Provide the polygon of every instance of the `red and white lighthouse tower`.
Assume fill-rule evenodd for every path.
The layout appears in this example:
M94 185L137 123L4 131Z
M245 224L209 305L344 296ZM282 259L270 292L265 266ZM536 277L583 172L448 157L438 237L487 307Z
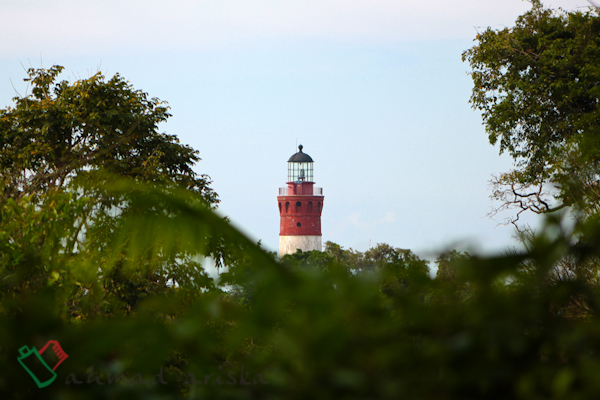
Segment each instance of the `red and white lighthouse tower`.
M280 216L280 233L279 256L295 253L297 249L304 251L318 250L322 252L321 215L324 197L321 188L314 187L313 160L308 154L302 152L303 146L299 145L299 151L288 159L288 172L287 187L279 189L278 203Z

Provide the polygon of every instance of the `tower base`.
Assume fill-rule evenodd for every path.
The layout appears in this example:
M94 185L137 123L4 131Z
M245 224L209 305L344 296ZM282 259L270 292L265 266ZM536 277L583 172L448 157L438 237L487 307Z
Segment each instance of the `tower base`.
M287 254L291 254L295 253L298 248L304 252L315 250L322 251L322 236L318 236L280 236L279 251L279 257L282 257Z

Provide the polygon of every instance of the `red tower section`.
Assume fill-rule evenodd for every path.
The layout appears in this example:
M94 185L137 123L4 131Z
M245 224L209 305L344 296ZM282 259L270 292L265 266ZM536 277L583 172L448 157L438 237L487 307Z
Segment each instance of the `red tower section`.
M321 213L323 205L324 196L322 194L322 188L314 188L314 182L288 182L287 188L280 188L280 194L278 198L280 217L280 236L321 236Z

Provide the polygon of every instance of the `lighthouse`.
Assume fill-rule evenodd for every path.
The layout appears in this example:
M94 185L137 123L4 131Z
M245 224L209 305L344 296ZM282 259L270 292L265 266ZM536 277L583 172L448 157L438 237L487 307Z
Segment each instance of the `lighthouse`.
M298 146L299 151L290 157L288 161L288 168L287 187L279 188L278 204L280 216L280 231L279 256L282 257L287 254L293 254L299 249L304 252L314 250L322 251L321 216L324 198L322 188L314 188L313 160L309 155L303 152L303 145Z

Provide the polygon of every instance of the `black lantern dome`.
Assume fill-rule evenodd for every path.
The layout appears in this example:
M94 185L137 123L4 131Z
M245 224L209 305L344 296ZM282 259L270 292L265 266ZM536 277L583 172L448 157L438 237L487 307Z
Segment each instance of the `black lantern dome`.
M314 182L313 169L313 159L307 154L302 151L303 147L302 145L298 145L299 151L290 157L288 161L288 182Z

